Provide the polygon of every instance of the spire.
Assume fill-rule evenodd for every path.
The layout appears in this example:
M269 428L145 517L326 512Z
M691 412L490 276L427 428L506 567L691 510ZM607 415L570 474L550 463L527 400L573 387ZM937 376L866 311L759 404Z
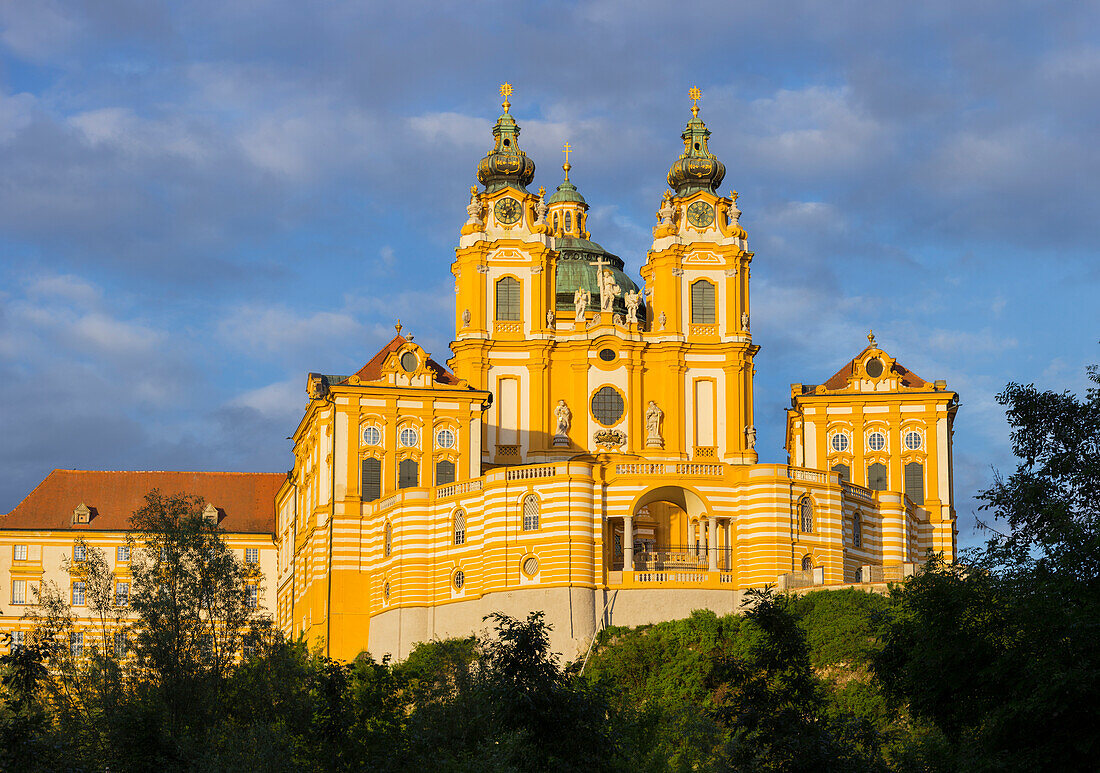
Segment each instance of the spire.
M499 88L504 100L502 104L503 111L493 128L494 148L478 163L477 178L485 187L486 192L493 192L507 186L526 192L525 186L533 179L535 168L533 161L519 148L518 141L520 128L509 112L510 105L508 98L512 93L512 86L506 82Z
M564 177L563 181L557 188L555 192L548 201L548 204L552 204L564 202L575 202L587 209L587 205L585 200L576 187L569 181L569 173L573 166L569 162L569 155L575 148L567 141L562 148L565 155L565 162L562 166Z
M699 109L698 102L701 96L699 89L693 86L689 92L692 103L692 117L688 122L681 137L684 142L684 150L670 169L667 178L668 183L679 197L702 189L715 194L725 174L725 166L709 151L708 142L710 131L698 116Z

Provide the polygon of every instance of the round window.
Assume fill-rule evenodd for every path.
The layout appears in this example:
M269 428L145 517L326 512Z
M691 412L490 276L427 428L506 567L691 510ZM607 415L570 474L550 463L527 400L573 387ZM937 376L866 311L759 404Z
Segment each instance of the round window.
M407 351L400 357L400 363L403 370L410 373L414 372L418 366L418 358L412 351Z
M400 440L403 447L416 447L418 440L418 434L416 430L412 428L403 428L400 433Z
M868 375L872 378L877 378L882 375L884 366L881 360L876 357L868 360L865 365L865 369Z
M448 429L442 429L437 432L436 439L437 446L441 448L452 448L455 444L455 437L453 432Z
M908 431L905 436L905 445L908 450L919 450L922 446L922 437L920 433L915 431Z
M604 361L610 362L616 359L616 353L613 349L605 348L599 351L599 358Z
M536 556L530 556L523 561L522 568L525 574L532 577L538 573L539 569L539 562Z
M594 416L604 426L613 426L619 422L622 417L625 405L622 395L616 390L609 386L604 386L593 394L591 402L591 409Z
M868 446L873 451L880 451L885 447L886 441L885 435L880 432L872 432L868 437Z
M368 427L363 430L363 442L367 445L379 445L381 437L379 429L375 427Z
M461 590L464 585L464 572L460 570L456 572L453 577L453 583L456 590Z
M847 436L841 433L833 435L831 442L832 449L837 452L843 452L847 450L848 446L848 440Z

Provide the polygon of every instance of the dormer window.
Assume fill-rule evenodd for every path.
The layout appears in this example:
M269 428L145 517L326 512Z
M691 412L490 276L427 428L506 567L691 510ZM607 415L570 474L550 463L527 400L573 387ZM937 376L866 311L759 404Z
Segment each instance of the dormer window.
M876 357L875 357L868 360L865 365L865 369L868 375L873 379L877 379L882 375L884 368L882 360Z
M409 373L415 372L419 364L418 359L415 353L411 351L406 351L401 355L400 362L402 369Z
M90 522L91 514L91 509L83 503L81 503L73 510L73 524L87 524Z
M213 525L218 524L218 509L213 505L208 503L203 510L202 516L204 520Z

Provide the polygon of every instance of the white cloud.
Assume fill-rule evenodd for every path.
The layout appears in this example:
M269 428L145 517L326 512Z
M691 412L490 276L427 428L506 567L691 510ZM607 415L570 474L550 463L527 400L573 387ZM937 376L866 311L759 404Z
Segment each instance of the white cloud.
M305 390L305 377L276 382L259 388L247 391L229 401L229 406L249 408L268 418L277 418L298 417L306 401Z

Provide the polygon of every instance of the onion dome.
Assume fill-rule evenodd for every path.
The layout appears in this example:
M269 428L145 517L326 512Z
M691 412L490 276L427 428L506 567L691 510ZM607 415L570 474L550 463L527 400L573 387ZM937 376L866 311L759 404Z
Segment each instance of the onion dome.
M684 151L670 169L667 178L669 186L680 196L702 190L715 194L725 175L725 166L708 149L709 130L698 116L698 106L699 92L697 88L691 88L692 116L681 136L684 142Z
M520 128L509 113L510 104L506 98L511 94L511 86L505 83L501 88L501 92L505 99L502 105L504 111L493 127L494 147L478 164L477 178L485 187L485 192L490 193L507 186L526 192L526 186L534 178L535 164L518 146Z
M606 271L610 272L619 290L612 304L612 311L625 316L627 312L624 296L628 291L639 292L638 286L624 271L625 265L621 258L608 252L600 245L587 239L570 237L560 237L555 241L559 255L556 265L555 288L555 309L563 315L572 315L575 309L574 300L576 290L581 287L589 292L588 311L600 311L600 273ZM638 313L639 319L644 319L644 295Z

